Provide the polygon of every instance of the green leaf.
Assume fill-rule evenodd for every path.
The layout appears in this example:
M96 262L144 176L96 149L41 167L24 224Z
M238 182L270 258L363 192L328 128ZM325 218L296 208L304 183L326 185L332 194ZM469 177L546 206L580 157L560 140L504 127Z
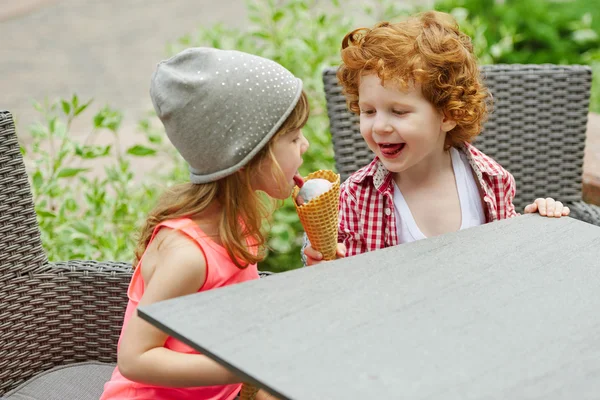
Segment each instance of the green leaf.
M48 210L36 209L36 213L39 217L46 218L56 218L56 214L49 211Z
M33 138L43 138L47 136L47 132L45 126L41 125L40 123L36 123L30 127L30 132Z
M64 201L64 205L65 209L71 212L75 211L79 209L79 206L76 200L72 198L70 198Z
M149 133L147 136L148 139L151 143L156 144L161 144L163 141L163 136L159 134Z
M73 228L77 231L87 236L93 236L93 233L89 227L85 222L81 221L77 221L72 224Z
M38 170L33 174L32 181L34 188L36 191L40 189L43 184L44 180L43 179L42 173Z
M135 145L127 149L127 153L131 155L138 156L149 156L154 155L156 154L156 150L142 145Z
M69 115L71 110L71 106L70 105L67 101L63 100L61 100L62 107L65 115Z
M89 100L88 102L80 106L75 109L74 115L77 116L83 112L92 102L94 100Z
M257 31L251 34L254 35L252 36L259 38L267 40L271 39L272 37L270 33L263 31Z
M102 127L105 119L105 117L102 113L98 113L93 117L94 128L99 129Z
M34 108L34 109L39 112L42 113L44 112L44 108L40 102L35 101L34 100L32 104Z
M90 146L83 146L77 145L75 149L75 154L80 157L84 159L92 159L106 156L110 153L111 145L103 146L96 146L98 145Z
M105 105L94 117L94 127L97 129L105 128L110 130L116 133L121 124L123 116L119 110L113 109Z
M58 118L54 117L49 120L48 129L50 133L50 134L54 134L54 133L56 129L57 119Z
M276 22L280 21L284 16L284 15L283 11L279 10L278 10L273 14L272 19L275 23Z
M138 122L138 129L144 132L146 132L150 129L151 125L149 120L147 119L143 119Z
M127 204L123 203L121 203L116 209L114 214L114 218L117 220L121 220L127 217L129 209Z
M62 168L57 175L57 178L66 178L75 176L78 174L89 170L89 168Z

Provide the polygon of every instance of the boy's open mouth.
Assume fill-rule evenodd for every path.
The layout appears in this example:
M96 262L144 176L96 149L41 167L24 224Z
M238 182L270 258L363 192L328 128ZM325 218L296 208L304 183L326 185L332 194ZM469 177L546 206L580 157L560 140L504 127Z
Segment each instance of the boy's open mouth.
M388 143L386 144L379 144L380 149L381 153L385 156L393 156L397 154L405 147L405 143Z

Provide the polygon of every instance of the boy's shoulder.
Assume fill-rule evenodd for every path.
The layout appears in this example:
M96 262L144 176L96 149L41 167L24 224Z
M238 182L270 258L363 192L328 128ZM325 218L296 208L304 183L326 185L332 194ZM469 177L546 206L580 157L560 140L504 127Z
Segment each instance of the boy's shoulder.
M481 172L491 176L497 176L502 177L510 174L506 169L505 169L495 160L491 157L487 155L470 143L466 142L462 146L462 151L466 154L469 159Z
M370 163L352 174L342 183L341 188L342 196L350 196L355 198L359 197L364 198L366 193L378 193L378 189L386 183L391 174L376 156Z

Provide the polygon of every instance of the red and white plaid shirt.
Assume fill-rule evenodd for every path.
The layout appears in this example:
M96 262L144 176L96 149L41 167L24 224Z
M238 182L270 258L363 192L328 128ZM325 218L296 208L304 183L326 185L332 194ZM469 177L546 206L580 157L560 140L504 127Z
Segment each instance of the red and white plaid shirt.
M345 244L347 250L346 255L351 256L399 244L397 233L393 197L393 183L392 174L386 169L381 161L376 157L370 164L351 175L341 186L339 213L339 219L338 242ZM495 161L481 152L468 142L457 149L465 153L481 187L487 222L510 218L518 215L515 211L512 201L515 195L515 182L513 176Z

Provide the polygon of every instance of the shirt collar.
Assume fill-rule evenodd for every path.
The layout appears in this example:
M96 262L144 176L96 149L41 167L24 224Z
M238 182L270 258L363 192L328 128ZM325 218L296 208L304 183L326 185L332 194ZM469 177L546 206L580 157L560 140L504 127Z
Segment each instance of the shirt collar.
M355 174L351 175L352 180L356 183L359 184L363 183L367 178L371 178L374 186L379 192L385 192L390 187L392 175L385 167L378 157L375 157L373 161L368 165L360 170Z
M392 175L385 167L377 156L370 164L351 175L351 179L355 182L359 184L363 183L368 177L372 178L373 184L378 191L383 193L391 187L391 179ZM484 154L471 144L466 142L458 146L458 150L466 154L468 160L471 165L481 172L490 176L499 176L503 175L501 166L492 159Z
M459 149L465 153L471 165L475 166L481 172L490 176L503 176L503 170L501 166L494 160L480 151L474 146L466 141Z

